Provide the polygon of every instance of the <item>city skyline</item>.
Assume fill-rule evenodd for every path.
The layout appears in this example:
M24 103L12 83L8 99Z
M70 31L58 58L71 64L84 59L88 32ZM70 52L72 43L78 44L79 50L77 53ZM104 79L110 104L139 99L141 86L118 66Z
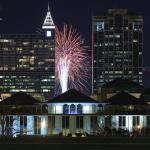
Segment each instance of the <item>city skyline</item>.
M124 0L120 2L119 0L105 0L107 1L102 0L98 1L98 0L91 1L91 0L85 2L84 0L80 2L79 0L70 2L67 0L57 1L59 0L50 0L38 1L38 2L34 0L30 1L21 1L17 0L11 1L5 0L1 0L0 5L0 18L3 18L0 22L0 32L3 33L17 34L28 33L36 33L41 27L44 20L43 20L46 14L45 13L47 7L47 3L50 2L50 10L51 10L54 22L58 27L62 27L64 23L72 24L83 37L85 40L86 44L91 46L92 20L92 15L97 14L97 15L107 11L107 9L112 8L125 8L129 10L129 12L138 12L144 14L144 66L146 69L144 76L145 86L146 88L150 86L150 81L148 80L150 72L148 67L150 66L149 55L149 45L148 38L150 30L148 26L149 26L149 22L150 18L148 15L149 10L148 6L148 2L145 0L144 1L140 0L134 1ZM82 7L85 5L87 7ZM80 7L77 6L80 4Z
M150 145L149 141L150 137L150 82L149 77L150 73L149 44L149 23L150 18L148 15L150 12L149 6L146 0L93 0L42 0L44 1L28 0L1 0L0 3L0 145L4 150L8 146L21 147L24 143L24 148L38 146L36 149L46 145L52 149L61 148L65 145L65 149L102 149L109 147L130 149L135 147L142 148ZM145 75L145 80L143 80L143 72Z
M86 45L91 45L92 21L92 15L99 15L104 12L105 12L110 8L125 8L129 10L129 12L138 12L144 16L144 67L146 67L146 71L144 71L144 84L146 88L150 86L149 76L150 74L149 68L150 64L149 55L149 38L148 38L150 31L149 26L149 22L150 18L148 15L149 10L147 1L137 0L130 1L128 0L124 0L120 2L119 0L97 0L91 1L93 0L85 1L78 1L80 0L75 1L61 0L63 1L54 0L34 1L36 0L28 1L22 1L16 0L12 1L2 0L0 3L0 18L4 19L0 21L0 33L20 34L25 33L36 33L41 27L44 20L43 20L46 14L47 5L48 1L50 4L50 8L53 18L54 22L58 27L62 27L64 23L70 24L82 35L85 40Z

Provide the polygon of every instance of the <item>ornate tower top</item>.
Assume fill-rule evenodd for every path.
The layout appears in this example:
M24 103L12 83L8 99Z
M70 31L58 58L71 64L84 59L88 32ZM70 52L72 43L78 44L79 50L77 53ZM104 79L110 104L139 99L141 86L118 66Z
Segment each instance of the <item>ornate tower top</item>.
M51 14L49 4L48 2L48 9L46 17L43 24L42 29L55 29L55 27Z

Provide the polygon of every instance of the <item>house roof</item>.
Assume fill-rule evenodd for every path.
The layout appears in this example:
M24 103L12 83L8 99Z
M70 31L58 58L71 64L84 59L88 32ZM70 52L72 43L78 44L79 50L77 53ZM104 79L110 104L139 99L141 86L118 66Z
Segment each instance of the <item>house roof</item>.
M30 95L27 94L23 92L19 92L12 95L12 96L7 98L0 102L0 105L33 105L41 102L39 102L39 101L34 98Z
M79 92L74 89L72 89L68 91L58 96L57 96L54 98L46 102L51 103L59 103L63 102L62 103L66 102L69 103L69 102L74 103L97 103L99 102L91 98L90 97L83 94Z
M118 91L124 91L137 92L141 92L143 88L143 86L142 86L136 82L134 82L128 79L117 78L112 81L107 83L106 83L101 87L104 88L111 88Z
M146 89L145 89L143 93L141 95L140 99L146 102L150 102L150 88Z
M119 93L115 95L108 99L106 99L108 100L104 102L109 103L112 105L145 105L147 104L143 101L125 92L119 92Z
M146 88L142 94L143 95L150 95L150 88L147 88L147 90Z

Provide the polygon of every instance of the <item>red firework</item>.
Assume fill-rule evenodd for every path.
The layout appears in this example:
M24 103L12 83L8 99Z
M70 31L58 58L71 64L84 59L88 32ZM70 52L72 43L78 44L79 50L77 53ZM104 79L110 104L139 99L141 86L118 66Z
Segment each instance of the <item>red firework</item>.
M58 28L56 28L56 41L55 58L55 62L56 82L56 86L57 91L61 88L62 93L68 90L69 89L73 88L77 90L81 91L87 88L87 80L89 76L89 62L88 57L85 51L85 48L83 44L83 41L80 34L75 31L77 30L72 29L72 25L71 27L69 27L66 25L64 25L64 27L62 31L58 30Z

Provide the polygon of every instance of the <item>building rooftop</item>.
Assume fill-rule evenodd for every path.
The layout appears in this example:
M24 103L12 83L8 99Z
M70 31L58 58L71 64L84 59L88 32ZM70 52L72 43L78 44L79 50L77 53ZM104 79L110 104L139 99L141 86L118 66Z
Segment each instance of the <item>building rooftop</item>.
M101 11L95 12L93 17L95 18L96 17L97 18L98 17L102 18L101 17L113 16L115 15L119 15L130 16L128 17L132 18L136 17L136 19L142 19L143 17L142 18L143 14L142 12L135 12L137 13L127 10L129 9L109 9L106 11Z
M150 88L148 88L144 90L143 95L150 95Z
M72 89L68 91L52 99L46 102L51 103L62 103L60 102L65 103L63 102L72 103L97 103L99 102L79 92L74 89Z
M141 95L140 99L146 102L150 103L150 88L146 88L148 89L145 89L143 93Z
M113 80L113 81L106 83L101 87L104 88L111 88L115 90L116 91L123 91L127 92L127 91L132 93L135 92L140 92L141 94L143 87L143 86L139 84L128 79L125 79L117 78Z
M27 94L23 92L19 92L12 95L12 96L7 98L0 102L0 105L32 105L40 103L39 101L34 98L30 95Z
M129 94L125 92L120 92L114 96L110 97L112 98L106 99L108 100L104 102L109 103L112 105L147 105L145 102Z
M42 27L44 29L54 29L55 27L51 14L49 4L48 5L48 9L47 14Z

